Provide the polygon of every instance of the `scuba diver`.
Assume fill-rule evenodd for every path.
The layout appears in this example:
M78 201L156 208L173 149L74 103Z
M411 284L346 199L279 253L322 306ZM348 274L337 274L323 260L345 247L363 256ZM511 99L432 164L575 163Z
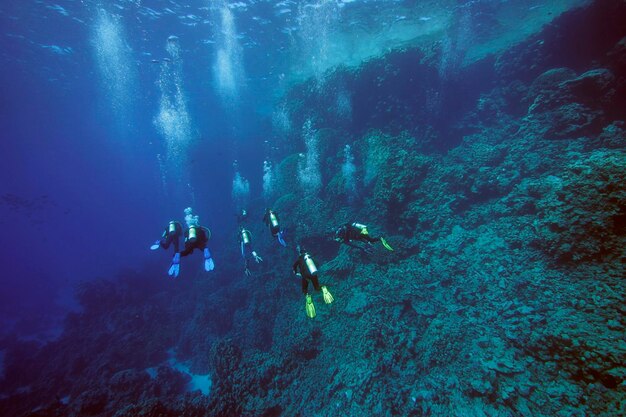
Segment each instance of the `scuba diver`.
M152 251L161 248L167 250L173 243L175 252L172 262L168 271L168 275L175 277L177 277L179 273L179 266L180 252L179 248L180 242L180 238L182 234L182 226L180 222L176 221L170 221L163 233L161 239L157 240L150 248Z
M248 267L249 265L249 257L251 257L258 263L262 262L263 260L252 248L251 238L252 239L250 231L243 227L239 227L239 242L240 242L242 258L244 259L244 271L247 277L252 275Z
M277 214L270 208L267 208L265 214L263 218L263 222L268 226L271 233L273 237L277 237L278 242L284 247L287 247L286 243L283 238L284 231L280 228Z
M185 233L185 248L180 254L178 261L183 257L190 255L195 249L199 249L203 251L204 257L204 268L207 272L214 270L214 263L207 245L208 241L211 237L211 233L209 229L199 225L199 216L193 214L191 207L185 208L185 220L189 229Z
M362 224L354 222L355 223L347 223L338 228L335 232L334 240L347 245L364 251L369 253L371 250L372 243L380 241L385 248L390 251L394 250L383 237L372 237L369 233L366 226ZM353 244L352 241L358 241L363 242L366 246Z
M311 296L308 292L308 280L312 282L313 286L316 291L322 291L325 304L330 304L335 300L325 285L320 286L318 278L318 271L313 259L304 248L299 245L297 247L297 251L299 255L293 266L294 275L302 277L302 291L305 296L305 310L308 317L312 319L316 316L315 308Z
M247 220L248 215L247 210L243 209L237 214L237 223L240 224Z

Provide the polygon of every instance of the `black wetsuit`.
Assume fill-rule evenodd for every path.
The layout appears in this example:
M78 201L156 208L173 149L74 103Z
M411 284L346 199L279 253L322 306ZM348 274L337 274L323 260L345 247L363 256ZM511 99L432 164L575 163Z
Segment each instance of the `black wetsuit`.
M193 226L185 232L185 249L181 253L181 257L189 255L196 249L200 249L202 252L206 247L211 234L209 229L205 227L199 226ZM195 237L190 237L190 229L195 229Z
M361 225L361 227L357 226L357 223L347 223L338 229L336 233L336 237L341 239L342 242L351 246L355 246L350 244L351 241L358 241L365 242L369 244L381 241L381 237L374 237L370 236L367 230L367 227Z
M279 220L277 215L274 211L270 210L267 210L263 218L263 222L269 227L270 231L272 234L272 236L276 237L280 231ZM275 222L275 226L273 223L271 219L272 214L274 216Z
M311 281L315 290L320 291L321 289L318 278L317 270L312 274L310 271L305 258L311 256L306 252L301 254L293 265L293 270L295 274L300 273L302 277L302 290L303 294L308 294L308 281Z
M249 259L255 251L253 250L251 240L251 234L248 229L240 228L238 236L241 249L242 258L244 259L244 270L249 272ZM247 236L244 240L244 233Z
M179 252L180 238L182 234L182 225L176 221L171 221L165 229L159 243L163 249L168 249L172 243L174 246L175 252ZM172 225L174 226L174 230L170 231Z
M246 219L247 221L248 214L242 210L242 211L237 214L237 222L238 224L242 224Z
M238 235L239 241L241 248L242 257L245 259L253 252L251 241L251 233L246 229L241 228ZM247 236L244 240L244 233Z

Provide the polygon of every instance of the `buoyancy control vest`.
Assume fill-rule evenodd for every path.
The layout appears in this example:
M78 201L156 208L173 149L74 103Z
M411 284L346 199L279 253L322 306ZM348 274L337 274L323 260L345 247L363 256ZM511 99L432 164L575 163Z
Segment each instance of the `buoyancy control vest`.
M360 232L360 233L366 235L368 234L367 226L359 223L354 223L351 225L361 231Z

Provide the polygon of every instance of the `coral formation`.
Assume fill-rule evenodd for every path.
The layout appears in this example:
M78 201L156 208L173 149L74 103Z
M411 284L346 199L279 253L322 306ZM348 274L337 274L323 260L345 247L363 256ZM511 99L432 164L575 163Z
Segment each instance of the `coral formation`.
M440 68L422 51L406 49L366 63L358 71L337 70L327 81L351 89L351 117L336 124L314 79L288 93L293 103L282 111L301 119L291 123L305 126L301 149L289 148L273 168L273 205L293 236L306 245L319 264L320 281L330 287L336 300L311 320L306 317L298 280L289 271L294 252L279 251L270 239L258 239L258 250L269 255L252 280L230 266L215 271L210 283L201 277L167 285L154 270L84 285L77 294L83 310L67 318L63 336L45 346L9 339L0 341L5 358L4 378L0 382L0 414L10 416L299 416L304 415L449 416L607 416L626 415L626 307L626 189L624 28L613 19L605 19L607 39L593 48L582 47L586 60L579 60L563 42L590 36L589 24L604 15L626 15L623 1L598 2L562 17L526 42L465 67L455 64L458 76L439 80ZM388 252L376 245L370 254L334 243L328 233L346 221L366 221L372 234L385 236L396 251ZM168 365L169 351L199 374L210 373L213 384L209 396L189 389L189 376ZM364 185L351 207L345 203L345 142L349 142L355 167L348 172ZM441 107L452 109L446 114L434 114L427 85L413 92L415 73L424 77L422 84L442 82ZM313 129L310 115L299 111L305 108L318 109ZM223 265L236 264L237 253L225 255ZM548 52L561 46L571 53L558 57ZM251 232L262 236L261 225L254 225ZM313 294L315 304L322 303L322 294ZM304 163L297 152L307 148ZM461 79L474 85L461 88ZM378 73L380 86L372 87Z

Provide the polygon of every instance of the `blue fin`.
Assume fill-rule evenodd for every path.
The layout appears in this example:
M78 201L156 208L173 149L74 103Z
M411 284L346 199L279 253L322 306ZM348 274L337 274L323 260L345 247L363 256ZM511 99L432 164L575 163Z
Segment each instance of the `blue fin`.
M205 259L204 267L207 272L210 271L212 271L214 268L214 261L211 259L213 258L209 258Z
M207 272L213 270L214 268L214 262L212 259L211 254L208 248L204 248L204 256L205 260L204 267Z
M173 256L171 265L168 271L168 275L175 277L178 277L180 269L180 253L178 252Z
M175 278L178 277L180 269L180 264L176 263L176 264L173 263L170 267L168 272L168 276L169 275Z

